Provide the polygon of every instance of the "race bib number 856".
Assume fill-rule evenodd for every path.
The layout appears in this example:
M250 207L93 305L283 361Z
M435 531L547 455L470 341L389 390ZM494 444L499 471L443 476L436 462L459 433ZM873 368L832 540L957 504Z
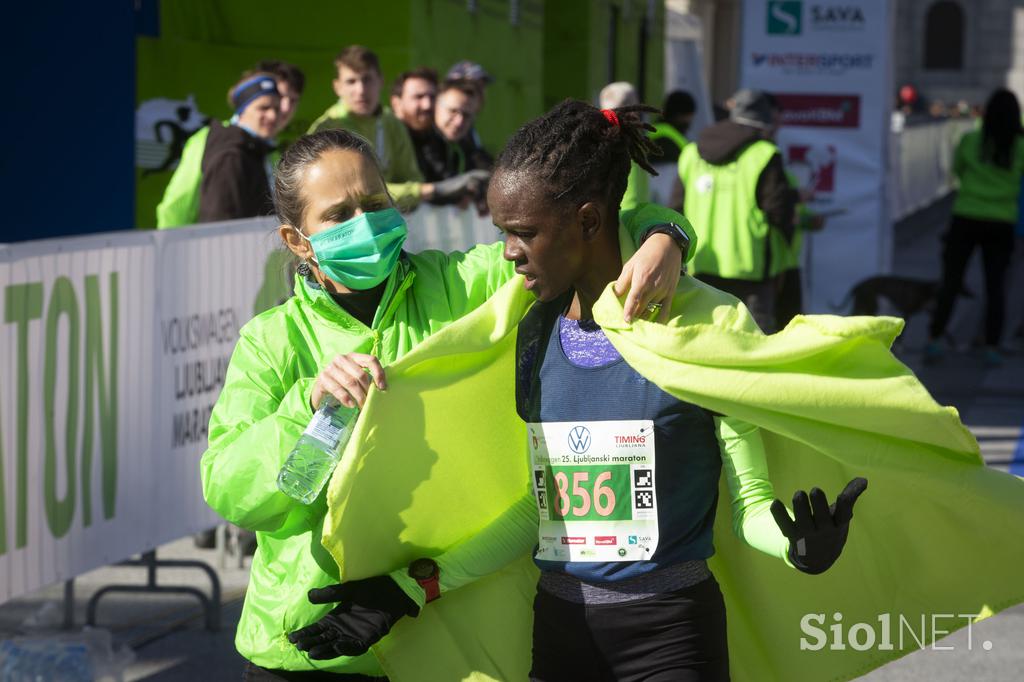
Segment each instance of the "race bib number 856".
M534 475L534 488L540 519L537 558L556 561L630 561L650 559L658 544L657 504L655 486L655 450L653 424L650 420L530 423L528 430L529 447Z
M632 510L630 502L630 467L626 465L592 466L545 466L545 486L552 496L551 518L555 520L569 519L574 520L628 520L632 518Z

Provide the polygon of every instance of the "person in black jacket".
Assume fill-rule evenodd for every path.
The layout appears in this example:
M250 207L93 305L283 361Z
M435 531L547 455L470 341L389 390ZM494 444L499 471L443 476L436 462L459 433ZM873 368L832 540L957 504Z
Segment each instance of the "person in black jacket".
M225 126L214 120L211 124L202 162L202 178L199 201L198 222L206 222L244 218L272 213L273 209L271 192L272 170L268 157L273 148L270 141L276 132L280 109L280 99L275 78L271 73L256 73L245 78L230 89L227 99L235 112L229 125Z
M756 144L765 141L773 144L780 123L781 109L777 99L768 93L754 90L740 90L734 97L728 120L721 121L702 130L694 145L687 146L679 160L680 182L676 186L672 205L681 205L704 243L701 247L713 257L702 259L699 250L693 264L695 276L712 286L732 294L744 302L762 329L768 332L775 330L775 305L778 289L779 254L773 254L767 232L754 238L753 250L761 250L751 263L745 262L731 269L750 270L738 273L723 270L724 264L736 260L736 254L717 253L715 240L705 238L714 230L749 230L748 225L718 224L702 224L711 217L700 214L696 199L702 195L708 196L710 186L704 177L711 169L735 167ZM747 175L746 186L725 185L715 188L710 201L721 208L721 215L748 201L760 212L757 221L764 223L768 231L778 231L788 244L793 237L797 204L810 198L812 193L795 189L789 183L780 152L776 148L755 177ZM706 170L690 174L689 181L684 168L699 167ZM736 204L736 197L741 195L745 200ZM687 201L692 193L695 201Z
M437 74L434 70L426 67L419 67L399 74L393 83L390 100L393 113L404 123L409 133L416 156L417 163L426 182L436 182L449 177L444 174L445 141L435 127L434 118L438 84Z

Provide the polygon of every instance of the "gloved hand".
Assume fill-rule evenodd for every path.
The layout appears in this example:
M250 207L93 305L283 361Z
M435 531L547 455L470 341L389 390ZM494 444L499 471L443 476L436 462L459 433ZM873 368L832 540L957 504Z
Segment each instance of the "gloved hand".
M854 504L867 487L867 479L859 477L849 482L834 504L829 506L825 493L817 487L811 489L809 500L806 491L798 490L793 496L793 512L796 520L791 519L783 503L777 498L771 506L771 511L781 531L790 540L789 559L797 569L809 574L819 574L825 571L838 559L846 542Z
M384 637L402 616L418 614L418 605L406 595L389 576L377 576L371 578L309 590L307 599L314 604L341 603L315 623L289 634L288 639L299 649L308 652L309 658L322 660L363 654L374 644Z
M434 190L433 199L445 200L457 198L466 193L476 194L481 186L485 186L491 175L490 171L476 169L433 183Z

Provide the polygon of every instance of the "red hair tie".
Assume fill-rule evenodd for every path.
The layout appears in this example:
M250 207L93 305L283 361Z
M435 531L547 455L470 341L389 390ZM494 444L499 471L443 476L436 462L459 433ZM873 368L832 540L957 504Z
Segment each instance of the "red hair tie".
M600 111L610 124L615 127L620 127L620 122L618 117L614 110L610 109L601 109Z

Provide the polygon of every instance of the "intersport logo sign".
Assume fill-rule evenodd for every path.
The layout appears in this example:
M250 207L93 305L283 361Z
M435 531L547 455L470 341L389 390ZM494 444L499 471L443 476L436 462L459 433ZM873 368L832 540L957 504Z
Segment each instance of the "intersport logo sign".
M875 55L870 53L825 53L803 52L755 52L750 55L754 69L774 69L793 74L816 74L825 73L835 75L840 75L852 70L869 70L872 66Z

